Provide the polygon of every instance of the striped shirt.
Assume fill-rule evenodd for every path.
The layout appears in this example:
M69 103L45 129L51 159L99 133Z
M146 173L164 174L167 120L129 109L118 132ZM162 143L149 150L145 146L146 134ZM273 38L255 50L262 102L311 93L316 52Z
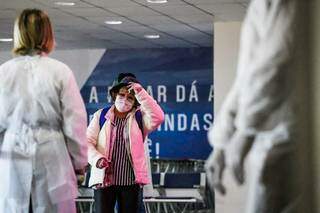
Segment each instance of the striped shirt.
M135 179L134 172L125 146L126 140L125 142L124 131L127 119L125 118L119 118L115 116L115 118L114 123L116 127L116 135L113 147L112 156L112 160L111 167L113 172L111 185L118 185L120 186L131 185L135 184Z

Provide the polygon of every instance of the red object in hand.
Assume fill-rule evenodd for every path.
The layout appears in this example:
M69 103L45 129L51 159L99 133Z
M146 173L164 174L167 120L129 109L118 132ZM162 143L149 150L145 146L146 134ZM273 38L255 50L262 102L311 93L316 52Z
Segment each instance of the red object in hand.
M101 169L109 166L109 164L106 158L100 158L97 162L97 163L96 167Z

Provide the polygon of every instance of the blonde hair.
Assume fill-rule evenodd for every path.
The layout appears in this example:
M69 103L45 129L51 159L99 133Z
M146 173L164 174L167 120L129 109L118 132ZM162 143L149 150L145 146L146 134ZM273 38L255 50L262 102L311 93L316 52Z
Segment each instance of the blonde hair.
M40 10L36 9L24 9L21 13L17 18L14 25L14 44L13 53L17 55L32 55L45 53L48 54L51 52L54 47L54 36L53 31L50 20L47 14Z

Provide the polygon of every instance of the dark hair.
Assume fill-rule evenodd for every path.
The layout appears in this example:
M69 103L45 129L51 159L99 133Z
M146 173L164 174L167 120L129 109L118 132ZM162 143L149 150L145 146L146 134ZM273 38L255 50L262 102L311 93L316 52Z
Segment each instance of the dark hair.
M118 81L120 82L123 78L127 77L131 77L136 79L136 76L132 73L120 73L118 76Z

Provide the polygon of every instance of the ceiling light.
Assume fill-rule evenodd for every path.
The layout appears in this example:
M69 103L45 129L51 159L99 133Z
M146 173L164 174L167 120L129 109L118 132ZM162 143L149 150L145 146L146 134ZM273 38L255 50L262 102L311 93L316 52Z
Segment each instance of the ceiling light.
M167 3L167 0L147 0L148 3L155 3L156 4Z
M113 25L117 25L122 24L122 21L112 20L108 21L105 21L106 24Z
M14 40L11 38L0 38L0 42L11 42Z
M160 38L160 35L154 34L151 35L151 34L147 35L144 35L145 38L152 39L156 39Z
M63 6L73 6L76 4L73 2L55 2L56 5Z

